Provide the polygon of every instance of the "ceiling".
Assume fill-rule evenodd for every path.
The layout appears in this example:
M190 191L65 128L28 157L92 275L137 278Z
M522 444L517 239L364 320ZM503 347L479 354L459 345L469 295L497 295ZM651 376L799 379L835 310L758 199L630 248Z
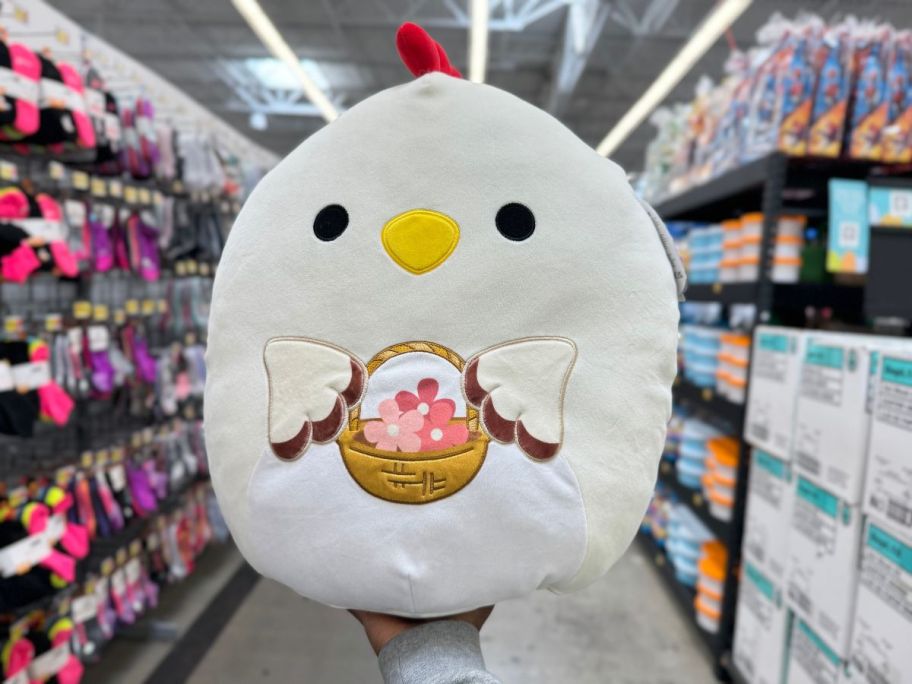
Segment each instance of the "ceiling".
M568 13L568 0L493 0L487 81L541 107L551 109L585 141L594 147L678 51L714 3L710 0L573 0L594 10L581 25L582 57L561 63ZM156 71L252 139L283 155L324 124L296 92L267 89L254 77L245 59L268 57L268 53L228 0L50 0L51 4L88 29ZM466 72L468 35L464 16L469 0L260 0L262 6L300 58L314 60L328 83L332 99L345 109L374 93L410 78L395 52L395 29L405 19L424 25L445 48L456 65ZM850 12L889 20L898 26L912 27L912 0L755 0L731 31L738 46L751 46L755 32L775 10L793 16L801 7L830 18ZM690 100L698 75L720 76L729 48L723 39L709 52L668 98L668 102ZM631 171L641 168L645 147L654 134L651 125L644 124L611 156ZM287 113L266 115L267 129L255 130L249 123L254 110ZM585 39L590 39L591 51L586 55Z

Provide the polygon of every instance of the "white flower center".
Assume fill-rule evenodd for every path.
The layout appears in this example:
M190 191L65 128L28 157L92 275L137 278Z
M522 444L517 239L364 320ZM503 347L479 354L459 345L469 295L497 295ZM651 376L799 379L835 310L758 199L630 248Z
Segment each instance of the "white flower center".
M440 441L443 436L443 431L439 428L433 428L430 433L432 440L436 441Z
M399 435L400 430L398 425L394 424L387 425L387 432L389 436L395 437Z
M429 406L426 402L422 402L418 404L417 409L418 412L423 415L427 415L429 411Z

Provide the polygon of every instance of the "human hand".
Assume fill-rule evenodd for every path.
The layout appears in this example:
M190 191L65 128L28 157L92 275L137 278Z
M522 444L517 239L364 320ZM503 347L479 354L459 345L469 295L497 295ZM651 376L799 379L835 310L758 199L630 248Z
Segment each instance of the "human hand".
M493 610L494 606L486 606L455 615L429 619L413 619L385 614L359 610L353 610L349 611L362 625L374 652L378 655L385 645L403 631L436 620L458 620L468 622L479 631Z

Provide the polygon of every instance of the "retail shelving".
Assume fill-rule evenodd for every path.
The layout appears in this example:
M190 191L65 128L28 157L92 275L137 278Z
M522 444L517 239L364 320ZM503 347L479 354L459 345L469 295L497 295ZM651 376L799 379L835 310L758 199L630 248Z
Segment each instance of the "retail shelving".
M718 221L747 212L762 211L764 219L759 280L749 283L695 284L685 293L688 301L717 302L725 306L744 304L755 306L754 324L771 322L802 327L812 315L837 320L854 327L866 324L866 315L888 315L890 308L877 299L878 309L866 311L866 288L854 282L833 282L788 284L774 283L769 277L779 215L801 213L816 221L826 220L828 201L828 180L833 177L865 179L879 183L894 183L895 168L859 161L790 157L776 151L658 203L655 209L664 220ZM736 680L731 654L740 561L740 551L751 449L743 439L744 407L726 400L710 388L698 388L680 377L673 388L674 400L739 438L739 461L732 519L727 523L711 517L701 493L684 487L675 478L670 464L664 462L658 478L681 501L690 507L729 549L727 571L719 634L708 642L719 679ZM675 581L674 573L660 566L660 574L680 600L683 587ZM904 294L909 288L897 288L890 305L902 298L911 318L912 310ZM642 539L659 567L659 549L651 539ZM906 242L912 259L912 234ZM694 622L694 628L705 634Z

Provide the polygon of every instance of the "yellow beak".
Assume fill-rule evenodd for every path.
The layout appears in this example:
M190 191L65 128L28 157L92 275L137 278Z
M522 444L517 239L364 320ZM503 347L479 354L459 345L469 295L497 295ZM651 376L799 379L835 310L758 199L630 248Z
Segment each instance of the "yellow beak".
M412 274L419 275L430 272L445 262L454 250L459 240L459 228L457 223L447 215L427 209L415 209L400 214L388 221L382 230L381 239L384 249L393 261Z

